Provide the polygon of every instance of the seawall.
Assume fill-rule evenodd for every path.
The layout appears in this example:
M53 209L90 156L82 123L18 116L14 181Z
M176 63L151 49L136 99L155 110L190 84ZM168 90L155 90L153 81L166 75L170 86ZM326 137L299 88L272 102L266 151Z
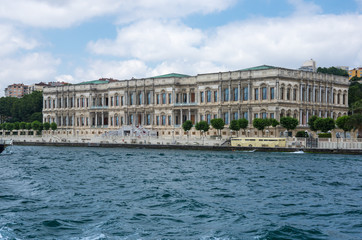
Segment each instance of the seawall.
M65 147L92 147L115 148L131 148L140 149L144 148L151 149L169 149L192 150L221 151L247 151L254 150L260 152L294 152L300 149L295 148L286 148L250 147L242 147L220 146L189 145L161 144L129 144L107 143L79 143L57 142L28 142L14 141L14 145L29 146L54 146ZM313 153L336 154L347 154L362 155L362 149L331 149L309 148L302 148L302 150L307 153Z

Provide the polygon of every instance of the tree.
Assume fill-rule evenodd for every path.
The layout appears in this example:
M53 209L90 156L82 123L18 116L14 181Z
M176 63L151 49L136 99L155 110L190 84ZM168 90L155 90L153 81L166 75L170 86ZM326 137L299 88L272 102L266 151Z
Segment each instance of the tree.
M41 123L38 121L33 121L31 124L31 126L33 130L37 130L37 131L41 130Z
M50 127L53 131L57 129L57 124L54 122L53 121L50 125Z
M26 123L25 128L28 130L30 130L32 127L31 123Z
M349 124L348 123L348 122L350 118L350 116L345 115L347 116L342 116L337 118L336 123L337 127L343 130L344 132L344 137L346 137L346 132L349 131L350 131L354 128Z
M14 124L14 128L15 130L19 130L20 128L20 123L19 122L15 122Z
M265 135L263 134L263 130L264 130L267 125L268 127L269 122L268 119L263 119L257 118L253 120L253 126L259 130L261 130L262 131L262 135Z
M315 132L319 129L316 129L314 126L315 121L320 117L317 116L313 116L309 118L308 123L310 130Z
M5 128L7 130L12 131L14 128L14 124L12 123L6 123Z
M280 124L276 119L272 118L270 120L271 126L275 128L275 137L276 135L276 127Z
M333 67L325 68L327 67L318 67L317 72L323 73L336 75L340 76L344 76L348 77L349 75L347 71L339 68Z
M362 98L362 84L361 84L358 82L352 82L349 87L348 96L348 102L350 107L352 107L354 103L361 100Z
M286 128L288 132L291 130L295 129L299 123L300 122L296 119L291 117L282 117L280 120L280 125L284 128Z
M327 133L329 131L334 129L335 127L335 121L331 118L318 118L314 123L314 127L319 130L320 130L325 133Z
M348 125L351 126L353 130L358 130L362 129L362 114L354 114L352 115L351 115L348 121Z
M205 121L201 121L195 124L195 129L201 132L202 131L207 132L209 129L209 124Z
M213 128L219 130L219 135L221 135L221 130L224 128L225 124L223 120L224 119L218 118L213 119L211 120L211 124Z
M240 126L238 122L238 120L232 120L229 125L229 129L233 131L236 131L238 134L239 129L240 131Z
M189 131L192 127L193 125L191 120L186 120L182 125L182 127L185 132Z
M43 122L43 126L44 130L49 130L50 128L50 123L49 122L45 122L44 124Z
M238 123L240 127L240 129L243 129L244 131L245 136L246 136L246 132L245 131L248 126L249 123L247 119L243 118L239 119L238 118Z
M20 129L26 129L26 123L25 122L21 122L19 125Z

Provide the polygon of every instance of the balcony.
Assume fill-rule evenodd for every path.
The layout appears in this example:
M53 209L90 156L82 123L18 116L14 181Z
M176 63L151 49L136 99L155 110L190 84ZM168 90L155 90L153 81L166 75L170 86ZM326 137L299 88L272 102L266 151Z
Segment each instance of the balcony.
M107 109L110 107L108 106L91 106L91 109Z
M174 103L175 108L177 106L196 106L199 104L195 102L190 102L192 103Z

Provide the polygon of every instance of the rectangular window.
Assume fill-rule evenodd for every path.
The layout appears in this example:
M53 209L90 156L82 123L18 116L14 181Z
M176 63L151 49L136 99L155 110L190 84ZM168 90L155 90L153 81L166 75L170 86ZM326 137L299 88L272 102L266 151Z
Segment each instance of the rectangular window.
M133 123L134 117L132 113L130 116L130 125L134 124Z
M147 94L147 104L151 104L151 94L149 91Z
M262 113L262 118L265 119L267 118L267 113L265 112Z
M110 105L112 108L113 104L113 99L114 99L112 95Z
M147 114L147 125L151 125L151 115L149 114Z
M211 124L211 114L207 114L207 120L208 124Z
M218 102L218 95L217 91L214 91L214 102Z
M255 94L254 97L255 95L255 100L258 100L259 98L259 90L257 87L255 90Z
M254 115L254 119L258 118L258 113L255 113Z
M288 87L287 92L286 100L290 100L290 89Z
M204 121L204 116L202 115L200 115L200 121Z
M246 101L248 100L248 88L244 88L243 91L243 100Z
M274 87L271 87L270 90L270 96L271 100L274 99Z
M207 92L207 102L211 102L211 92L209 89Z
M204 101L204 92L200 92L200 102L203 103Z
M160 104L160 97L158 93L156 96L156 98L157 102L155 103Z
M130 94L130 105L133 105L133 94Z
M226 125L229 124L229 114L228 113L224 113L224 120Z
M264 87L262 89L262 99L265 100L267 99L267 89L268 88Z
M119 117L117 115L115 118L115 122L116 126L119 126Z
M171 104L172 102L172 95L170 92L168 95L168 104Z
M270 118L273 119L274 119L274 113L270 113Z
M124 96L121 96L121 106L125 105L124 104ZM117 97L117 104L118 104L118 95ZM118 106L118 105L117 105L117 106Z
M238 120L238 112L235 112L234 115L234 120Z
M233 99L234 101L238 101L238 88L234 88L234 95Z
M168 125L172 125L171 118L171 116L168 116Z
M143 95L141 92L139 95L139 105L142 105L143 104L143 100L141 99L143 99Z
M166 104L166 93L163 93L162 96L162 104Z
M225 88L224 91L224 101L229 101L229 88Z
M159 125L159 116L156 116L156 125Z
M243 114L243 118L248 119L248 112L244 112Z
M293 101L296 101L297 97L297 90L295 89L293 89Z
M163 126L166 125L166 116L164 115L162 115L162 124Z

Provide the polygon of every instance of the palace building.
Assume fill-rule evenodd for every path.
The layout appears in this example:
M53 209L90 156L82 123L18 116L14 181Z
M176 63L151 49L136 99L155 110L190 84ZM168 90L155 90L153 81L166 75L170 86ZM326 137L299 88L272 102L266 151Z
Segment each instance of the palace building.
M278 120L284 116L290 116L298 119L300 124L299 128L306 128L309 117L314 116L337 118L348 113L348 92L349 82L347 77L338 76L313 72L308 72L263 65L258 67L226 72L199 74L195 76L176 74L175 73L148 78L124 80L104 79L76 84L44 88L43 95L44 99L43 114L44 122L57 122L59 132L75 134L100 134L119 129L124 126L141 126L145 129L156 131L161 136L166 136L176 131L182 135L181 125L184 121L190 120L194 123L203 120L210 122L214 118L223 118L227 126L232 119L247 118L252 129L252 120L256 118L274 118Z

